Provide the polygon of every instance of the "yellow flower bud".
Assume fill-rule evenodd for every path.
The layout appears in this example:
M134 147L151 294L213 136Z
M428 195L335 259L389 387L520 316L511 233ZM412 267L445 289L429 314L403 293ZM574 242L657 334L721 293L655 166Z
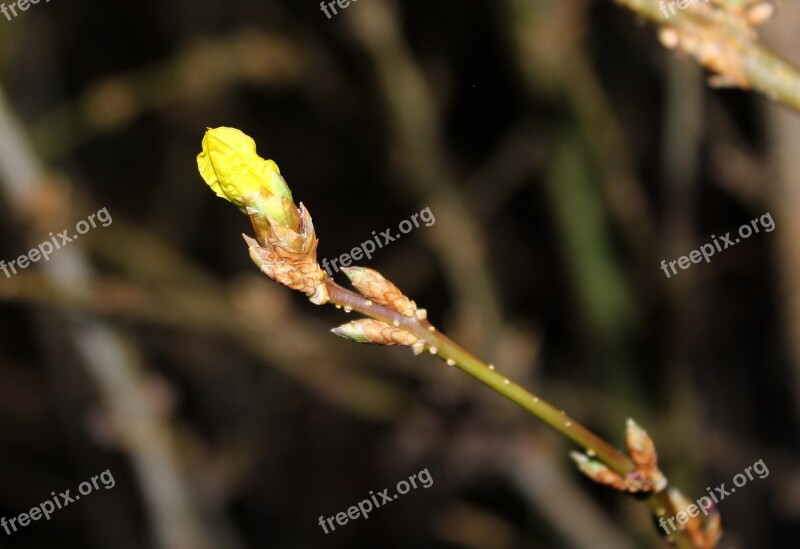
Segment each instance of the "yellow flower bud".
M284 226L289 226L297 216L291 193L275 162L261 158L257 153L254 140L236 128L220 127L214 129L208 128L202 142L202 151L197 158L200 174L213 191L219 196L235 204L244 210L248 206L272 218Z

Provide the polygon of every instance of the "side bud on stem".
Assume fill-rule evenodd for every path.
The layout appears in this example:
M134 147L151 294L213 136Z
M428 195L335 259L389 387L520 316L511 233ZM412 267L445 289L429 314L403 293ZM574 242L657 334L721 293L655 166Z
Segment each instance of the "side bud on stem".
M414 318L418 310L416 304L406 296L392 283L375 270L361 267L347 267L342 269L353 285L360 294L374 302L387 307L406 316Z
M620 491L631 493L659 492L667 486L667 480L658 467L655 446L650 436L632 419L628 419L626 433L626 445L629 454L636 468L624 477L611 470L604 464L584 454L574 451L571 456L582 472L597 483L610 486Z
M415 303L406 296L391 282L376 271L361 267L350 267L343 270L356 290L371 304L381 305L395 312L412 319L416 322L425 318L424 309L418 309ZM373 319L360 319L346 324L332 330L334 334L359 343L367 343L385 345L399 345L411 347L417 355L427 343L408 331L400 328L401 322L396 318L393 326L381 321Z
M350 340L359 343L366 343L386 345L391 345L412 346L418 342L418 338L406 331L372 319L360 319L348 323L332 330L333 333Z

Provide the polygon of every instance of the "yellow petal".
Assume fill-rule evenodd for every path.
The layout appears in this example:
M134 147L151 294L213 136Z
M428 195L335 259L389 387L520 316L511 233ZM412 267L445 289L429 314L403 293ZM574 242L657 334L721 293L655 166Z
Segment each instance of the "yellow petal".
M284 211L281 197L285 197L292 203L292 195L275 162L261 158L257 153L255 141L238 129L225 127L207 130L202 143L202 151L197 158L200 174L212 190L219 196L228 200L241 208L257 199L258 203L268 209L264 213L284 223L288 221ZM270 195L274 195L275 200L265 199Z

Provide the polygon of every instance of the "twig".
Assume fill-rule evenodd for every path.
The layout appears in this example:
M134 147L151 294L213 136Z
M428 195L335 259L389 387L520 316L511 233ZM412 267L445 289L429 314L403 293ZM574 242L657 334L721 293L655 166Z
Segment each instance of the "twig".
M702 64L716 73L718 77L712 81L722 85L738 86L743 89L754 89L800 113L800 71L793 65L760 43L752 26L763 22L753 9L766 2L715 2L715 6L705 3L694 4L666 18L660 8L662 3L658 0L614 0L622 5L662 27L661 41L668 47L677 47L696 57Z
M614 448L579 424L564 413L511 381L497 370L465 350L442 333L438 331L427 321L409 317L373 302L339 285L327 277L325 281L332 304L358 312L376 320L401 328L427 343L431 353L437 355L445 361L450 360L454 361L456 366L504 396L535 415L543 421L598 457L621 476L631 472L634 467L631 461Z
M142 360L122 335L91 315L64 314L64 324L81 357L86 368L99 390L115 424L120 430L142 487L152 521L158 546L165 549L213 548L215 536L200 516L191 489L182 477L178 456L170 430L154 404L147 396ZM21 128L11 112L0 89L0 181L19 220L32 218L35 225L42 223L36 208L36 197L42 195L48 178L45 171L33 153ZM80 246L75 242L41 264L42 275L55 287L78 296L89 292L93 279L92 270Z
M515 383L438 331L427 319L427 314L382 275L370 269L351 267L343 269L358 293L338 285L318 265L316 256L317 240L310 214L304 205L295 206L291 193L276 164L257 155L254 141L238 130L224 127L208 131L203 141L203 151L198 157L198 167L207 184L221 197L230 201L249 215L256 238L245 236L251 258L267 276L289 288L304 293L316 305L333 304L349 313L356 311L366 316L332 330L338 335L357 342L411 347L416 355L426 351L459 368L531 413L580 446L586 454L573 453L573 458L583 473L595 481L629 493L642 494L656 516L675 515L676 505L666 491L668 482L658 468L655 447L649 436L633 420L628 421L626 444L630 459L566 414ZM720 533L718 515L708 522L694 518L686 527L690 534L679 531L670 536L679 548L709 549L715 545Z

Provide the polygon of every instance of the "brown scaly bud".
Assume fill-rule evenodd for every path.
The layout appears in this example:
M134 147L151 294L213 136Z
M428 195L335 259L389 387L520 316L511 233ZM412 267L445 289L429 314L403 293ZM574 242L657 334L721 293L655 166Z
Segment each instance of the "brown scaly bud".
M570 456L577 465L580 471L588 477L599 484L609 486L621 491L628 491L628 487L626 483L625 479L602 463L580 452L571 452Z
M342 269L348 277L355 288L365 297L374 302L387 307L408 317L414 318L417 308L415 303L404 295L398 288L379 273L371 269L360 267L350 267Z
M317 264L316 251L318 242L309 213L301 202L299 210L300 223L298 230L282 225L271 218L251 213L250 218L259 240L244 236L249 248L251 258L267 276L288 287L306 294L313 303L320 305L329 302L329 296L324 281L326 274Z
M659 38L662 44L666 47L679 50L694 57L703 65L715 73L710 79L711 86L719 87L737 87L748 90L752 85L745 74L741 59L737 50L727 37L720 34L718 29L693 23L688 23L677 27L663 27L659 32ZM752 34L748 27L741 31L748 35Z
M630 474L629 484L638 487L640 491L662 491L667 485L667 481L657 464L657 453L652 439L645 430L640 427L633 419L627 419L626 446L637 470Z
M773 16L777 9L776 0L712 0L712 4L715 8L736 18L744 19L746 23L753 26L757 26L766 22Z
M691 502L676 488L671 488L668 492L669 499L676 513L681 512L687 515L687 522L679 527L691 541L694 547L701 549L712 549L716 547L722 534L720 516L711 503L711 509L703 508ZM701 517L699 513L708 514L708 517Z
M702 3L693 6L690 10L695 12L701 17L685 18L674 25L670 24L662 26L659 32L659 39L665 47L683 52L692 56L714 73L710 78L710 85L717 87L737 87L748 90L752 85L745 74L741 52L734 35L748 39L756 39L757 34L753 26L765 22L772 14L775 8L772 3L761 0L712 0L711 4Z
M776 2L769 0L712 0L711 4L702 3L692 6L691 10L702 16L697 18L688 18L673 25L663 25L659 32L659 39L665 47L681 51L694 57L703 65L715 73L710 78L710 84L715 87L737 87L748 90L752 85L745 73L743 57L734 34L752 40L758 36L755 27L768 21L776 11Z
M406 331L376 320L370 319L361 319L339 326L331 331L335 334L355 342L388 345L392 345L413 346L418 343L418 338Z
M578 452L573 452L572 457L581 471L594 481L628 493L639 493L663 490L667 485L667 480L657 466L657 456L653 441L646 432L632 420L628 418L626 434L626 447L636 468L624 477L611 470L605 465L598 461Z

